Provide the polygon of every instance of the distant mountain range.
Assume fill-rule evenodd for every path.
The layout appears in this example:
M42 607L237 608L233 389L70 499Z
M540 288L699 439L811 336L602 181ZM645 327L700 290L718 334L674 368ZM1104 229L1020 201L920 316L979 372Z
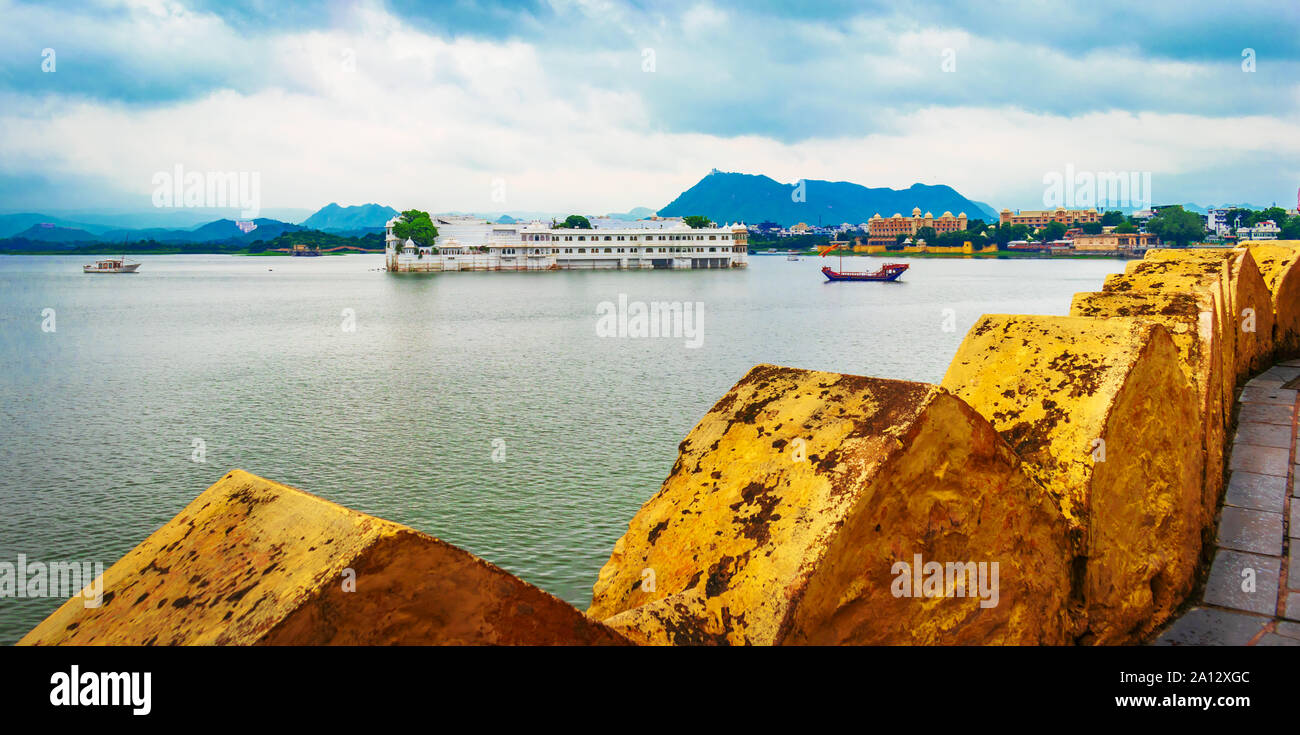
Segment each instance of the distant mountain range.
M41 243L71 246L78 243L94 243L135 242L149 240L172 244L205 243L225 243L234 244L270 240L284 233L305 230L302 226L266 218L251 220L257 226L247 233L237 225L235 220L222 219L207 223L191 230L168 229L164 228L118 229L97 233L78 227L68 227L49 222L35 224L7 237Z
M886 218L897 212L908 216L916 206L939 217L945 210L996 223L997 213L987 204L964 197L949 186L915 184L907 189L871 188L854 183L804 180L801 201L796 201L797 184L782 184L766 176L713 171L657 212L661 216L703 215L721 224L742 221L752 224L770 220L786 226L801 222L811 225L861 224L877 213ZM351 206L329 203L296 224L269 217L253 220L257 227L246 233L230 218L202 220L204 210L151 210L136 213L77 211L56 215L45 213L0 213L0 239L12 238L40 244L113 243L149 240L172 244L219 243L238 244L269 240L285 233L314 230L349 238L382 232L386 222L400 212L391 207L374 203ZM564 218L565 214L515 211L475 215L501 223ZM657 214L647 207L636 207L625 213L608 213L604 220L637 220ZM1182 205L1188 210L1204 214L1207 208L1191 203ZM302 214L309 210L268 210ZM1233 205L1256 210L1264 207L1243 204ZM169 227L156 226L161 222L181 225Z
M69 227L61 226L51 223L39 223L31 226L11 236L36 242L49 243L94 242L103 240L100 236L77 227Z
M391 207L372 203L354 206L341 206L336 203L330 203L313 214L301 223L303 227L332 233L348 231L369 230L382 231L388 221L399 213Z
M897 212L908 216L916 206L939 217L946 210L955 215L965 211L969 218L995 222L998 214L986 204L968 199L948 186L915 184L907 189L871 188L854 183L804 180L802 192L797 191L798 184L782 184L766 176L724 172L715 170L659 211L660 216L703 215L718 223L743 221L751 224L769 220L787 226L801 222L811 225L867 222L874 213L887 218Z

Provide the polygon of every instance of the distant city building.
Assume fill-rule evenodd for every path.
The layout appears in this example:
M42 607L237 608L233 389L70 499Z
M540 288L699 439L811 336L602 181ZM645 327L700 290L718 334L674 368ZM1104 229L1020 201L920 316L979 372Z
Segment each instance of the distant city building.
M1272 220L1265 220L1252 227L1242 227L1237 229L1237 234L1240 239L1245 240L1276 240L1280 231L1280 227Z
M1152 209L1138 210L1133 212L1130 216L1139 227L1145 227L1148 221L1156 215L1156 209Z
M1227 218L1230 208L1212 208L1207 211L1206 220L1206 229L1220 236L1228 235L1232 227L1232 223Z
M1156 240L1155 236L1149 233L1117 233L1113 232L1090 235L1085 234L1076 236L1073 240L1074 249L1080 251L1098 251L1109 252L1154 247Z
M965 230L969 222L965 211L956 216L947 210L937 219L929 212L922 213L919 207L913 209L911 217L903 217L899 212L886 219L876 212L867 224L868 244L892 244L900 234L909 238L913 236L923 227L930 227L940 234Z
M1024 225L1035 229L1043 227L1052 222L1059 222L1067 226L1078 223L1100 222L1101 214L1095 209L1087 209L1069 210L1059 206L1054 210L1019 210L1014 213L1009 209L1004 208L999 215L999 224Z

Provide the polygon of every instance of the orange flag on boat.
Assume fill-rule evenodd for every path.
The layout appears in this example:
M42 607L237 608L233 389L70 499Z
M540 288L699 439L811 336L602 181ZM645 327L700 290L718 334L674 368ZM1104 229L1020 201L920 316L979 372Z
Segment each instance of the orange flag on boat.
M819 255L824 257L825 256L836 248L839 243L832 242L823 248L819 249Z

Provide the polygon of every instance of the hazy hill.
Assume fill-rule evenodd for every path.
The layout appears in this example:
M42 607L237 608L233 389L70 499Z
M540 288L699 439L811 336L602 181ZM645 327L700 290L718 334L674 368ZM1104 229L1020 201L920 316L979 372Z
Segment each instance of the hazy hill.
M877 212L886 218L897 212L907 216L916 207L939 216L946 210L956 215L964 211L970 218L996 222L996 213L986 205L966 198L948 186L915 184L907 189L871 188L854 183L808 180L804 182L803 201L793 201L796 185L780 183L766 176L721 172L715 170L659 211L660 216L704 215L721 224L740 221L754 223L769 220L788 226L799 222L829 225L847 222L853 224L864 223Z
M655 214L654 210L646 207L636 207L625 213L609 213L605 215L605 218L623 220L637 220L649 217Z
M0 238L16 236L30 228L44 224L51 224L61 228L78 230L93 234L101 233L108 228L55 216L38 213L14 213L0 215Z
M22 238L30 241L46 243L60 243L89 242L100 241L100 237L82 229L58 226L48 223L34 225L14 235L15 238Z
M362 205L344 207L334 203L330 203L313 214L301 223L301 227L329 232L345 231L370 230L374 228L383 228L390 219L399 213L391 207L371 203Z

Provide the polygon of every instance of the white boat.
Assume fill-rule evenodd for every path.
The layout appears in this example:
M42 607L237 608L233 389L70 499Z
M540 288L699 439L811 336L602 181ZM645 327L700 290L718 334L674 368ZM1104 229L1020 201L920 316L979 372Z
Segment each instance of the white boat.
M83 273L135 273L141 264L137 262L129 263L123 257L115 259L110 258L96 261L93 265L83 265Z

